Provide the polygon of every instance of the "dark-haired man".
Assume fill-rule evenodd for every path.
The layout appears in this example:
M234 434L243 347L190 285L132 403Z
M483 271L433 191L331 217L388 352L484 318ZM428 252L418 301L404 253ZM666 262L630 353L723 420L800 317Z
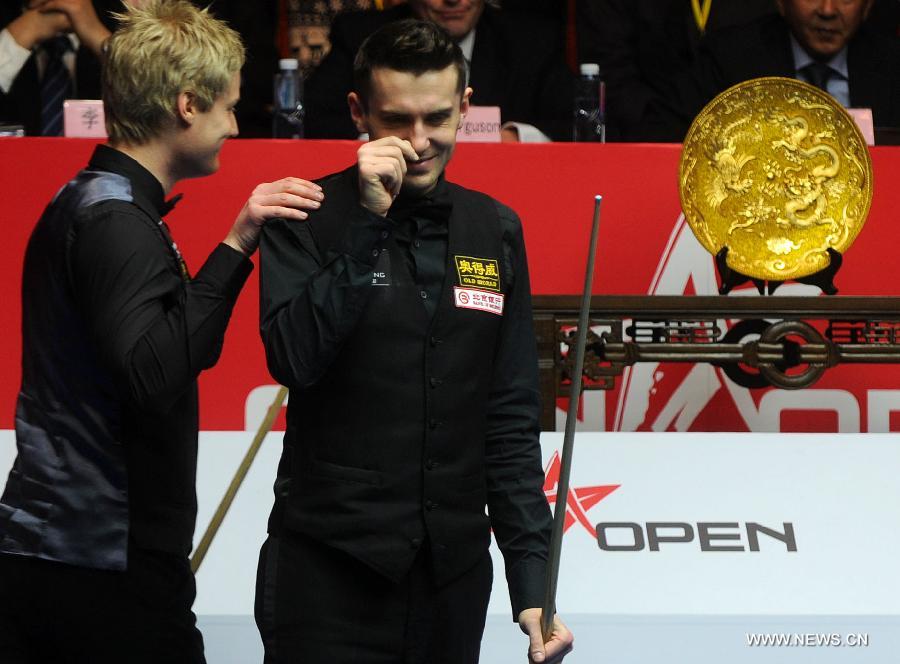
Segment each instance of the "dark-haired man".
M500 10L486 5L485 0L410 0L385 11L348 12L337 16L330 32L331 50L306 83L307 136L313 138L354 138L359 134L344 102L351 89L354 57L364 39L384 25L411 18L431 21L443 28L462 49L469 70L469 84L474 88L473 105L499 107L509 140L516 134L519 140L531 142L542 140L570 140L573 88L573 76L565 64L560 26L553 21L523 12Z
M316 662L463 664L477 662L492 578L489 544L491 526L505 559L514 617L530 638L529 655L533 662L558 661L571 645L571 634L557 619L552 639L544 645L539 626L550 524L539 449L537 360L522 228L513 211L487 196L446 182L443 175L472 92L464 83L464 62L459 48L434 24L411 20L387 25L363 43L355 63L355 85L348 102L357 129L373 139L359 149L357 165L321 180L326 202L302 226L276 222L262 232L261 331L272 376L292 389L269 538L261 551L256 612L269 664L297 661L301 656Z

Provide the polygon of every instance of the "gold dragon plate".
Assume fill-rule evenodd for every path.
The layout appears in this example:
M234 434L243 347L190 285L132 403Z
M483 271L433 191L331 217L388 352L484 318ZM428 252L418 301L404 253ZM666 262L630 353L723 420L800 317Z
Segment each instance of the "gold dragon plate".
M758 279L782 281L812 275L829 265L828 247L844 253L862 229L871 204L873 184L871 159L863 136L853 119L832 97L814 86L789 78L768 77L743 82L721 93L701 111L691 126L684 143L679 170L680 196L685 217L700 243L713 255L728 246L727 265L740 273Z

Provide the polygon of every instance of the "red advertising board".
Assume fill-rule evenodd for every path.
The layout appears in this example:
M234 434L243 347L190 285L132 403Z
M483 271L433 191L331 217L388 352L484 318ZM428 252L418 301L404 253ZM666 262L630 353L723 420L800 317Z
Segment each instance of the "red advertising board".
M713 294L716 284L712 260L698 245L680 217L677 178L680 145L585 145L563 144L524 145L460 144L447 172L451 181L487 192L517 210L524 223L533 291L537 294L572 294L582 287L594 194L604 195L595 290L597 294ZM592 399L600 428L672 430L900 431L900 367L836 367L810 390L790 394L775 390L745 390L734 385L716 369L704 365L688 366L642 365L627 373L613 392ZM0 428L11 428L20 372L20 289L23 252L33 225L54 193L85 164L95 143L87 139L0 139L0 179L3 189L0 297L5 305L0 313ZM167 220L190 266L197 268L222 237L255 184L289 175L314 179L352 164L358 143L335 141L271 141L237 140L225 144L220 172L208 178L180 183L175 192L186 196ZM201 376L201 427L205 430L244 430L247 396L258 386L271 385L258 335L257 278L254 274L237 304L219 365ZM847 256L837 281L842 295L897 295L897 212L900 208L900 148L873 148L875 195L868 222ZM813 293L817 291L788 284L780 292L787 294Z

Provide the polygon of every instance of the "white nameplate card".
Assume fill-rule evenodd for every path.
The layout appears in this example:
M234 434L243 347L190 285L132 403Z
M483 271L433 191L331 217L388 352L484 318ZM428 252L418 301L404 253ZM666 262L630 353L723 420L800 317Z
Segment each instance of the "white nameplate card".
M873 116L871 108L848 108L847 111L854 120L861 131L866 142L870 146L875 144Z
M501 142L501 123L500 108L496 106L471 106L465 118L463 118L457 134L457 141L462 142Z
M105 121L103 104L102 100L66 100L63 105L64 111L64 136L69 137L100 138L106 138Z

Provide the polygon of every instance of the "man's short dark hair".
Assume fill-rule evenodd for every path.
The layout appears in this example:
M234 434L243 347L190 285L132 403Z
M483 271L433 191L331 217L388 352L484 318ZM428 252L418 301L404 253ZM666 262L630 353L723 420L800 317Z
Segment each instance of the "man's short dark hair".
M441 71L452 65L456 67L458 75L458 93L462 93L465 87L467 75L465 60L460 48L442 28L430 22L413 19L407 19L393 22L381 28L368 37L360 47L354 62L353 81L354 87L365 109L370 91L372 70L382 68L411 73L417 76L430 71Z

